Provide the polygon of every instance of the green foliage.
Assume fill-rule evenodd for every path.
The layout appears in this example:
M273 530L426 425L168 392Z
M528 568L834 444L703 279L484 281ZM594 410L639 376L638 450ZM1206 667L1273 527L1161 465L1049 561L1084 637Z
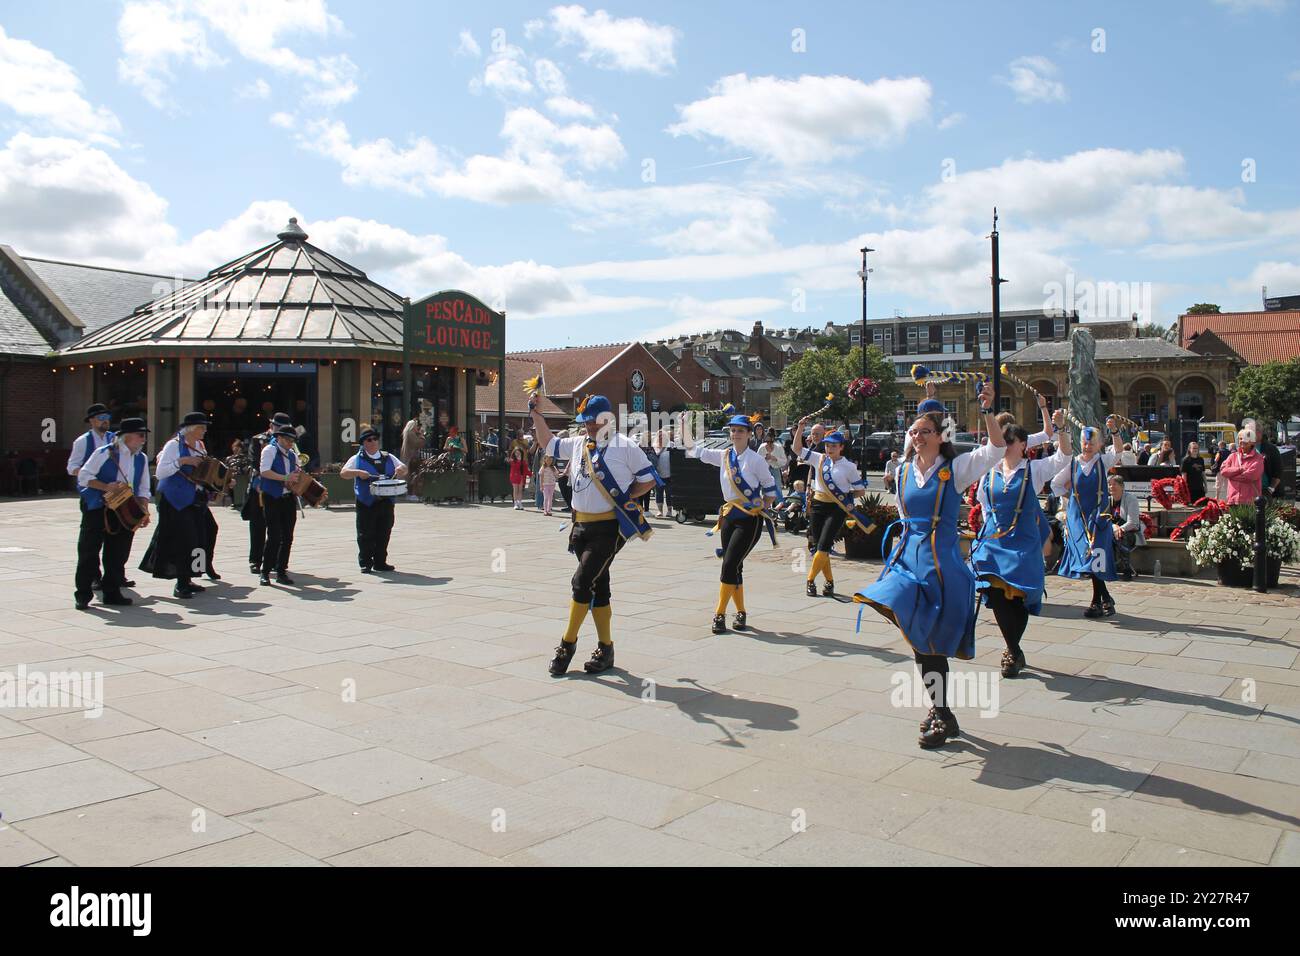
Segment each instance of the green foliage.
M1236 414L1244 418L1254 418L1266 429L1270 423L1288 420L1300 407L1300 357L1286 362L1275 362L1243 369L1229 387L1228 398L1230 406Z
M862 415L862 403L847 397L847 385L861 376L862 352L859 348L844 355L829 349L808 350L800 359L787 367L783 376L782 412L795 420L822 407L828 392L835 396L825 417L830 419L856 421ZM894 409L901 403L901 392L895 380L894 364L874 346L867 346L867 377L877 381L879 394L867 401L867 418L873 420L892 418Z
M837 352L842 355L848 353L850 348L849 336L845 333L836 333L828 335L818 335L814 337L814 346L818 349Z
M1186 314L1196 315L1207 314L1220 314L1220 309L1219 305L1210 303L1197 303L1188 308Z

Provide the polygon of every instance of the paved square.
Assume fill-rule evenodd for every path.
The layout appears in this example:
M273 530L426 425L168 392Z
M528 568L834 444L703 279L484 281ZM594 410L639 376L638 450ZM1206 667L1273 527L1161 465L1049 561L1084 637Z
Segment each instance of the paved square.
M137 539L127 574L137 580L135 607L72 609L72 577L79 512L73 498L0 502L0 674L82 670L103 675L103 715L29 706L0 707L0 865L555 865L1300 864L1300 605L1294 573L1266 597L1201 581L1113 584L1120 614L1100 622L1084 619L1085 588L1053 579L1043 617L1032 619L1023 643L1031 668L1020 680L995 682L1002 640L982 619L975 662L953 664L998 691L996 716L959 709L963 736L940 752L917 749L918 707L894 705L897 674L912 675L911 653L888 625L846 603L804 597L797 538L781 534L778 552L761 543L746 565L746 598L755 632L711 635L718 567L705 527L658 521L652 541L630 543L612 565L616 669L552 680L545 670L567 613L573 561L566 551L565 520L498 506L399 506L390 554L398 573L370 576L357 571L352 511L311 511L298 523L292 570L298 585L260 588L246 570L246 527L235 512L221 509L217 564L225 579L188 603L134 568L148 541ZM877 576L880 564L835 563L837 582L845 594ZM590 620L581 637L579 663L596 643Z

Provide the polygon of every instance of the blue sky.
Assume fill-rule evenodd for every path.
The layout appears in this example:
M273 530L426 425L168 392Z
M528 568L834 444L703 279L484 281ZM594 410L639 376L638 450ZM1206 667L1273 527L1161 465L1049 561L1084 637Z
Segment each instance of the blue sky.
M1296 0L1191 0L1144 3L819 3L808 9L778 3L444 4L326 0L142 0L32 4L1 1L0 21L0 240L30 254L193 276L268 241L293 213L316 242L411 297L456 286L508 309L510 349L615 341L717 327L820 325L859 317L858 247L873 246L870 315L986 310L989 211L999 205L1007 307L1050 305L1052 290L1071 289L1086 315L1133 311L1166 324L1193 301L1257 309L1263 283L1275 294L1300 293L1300 130L1300 18Z

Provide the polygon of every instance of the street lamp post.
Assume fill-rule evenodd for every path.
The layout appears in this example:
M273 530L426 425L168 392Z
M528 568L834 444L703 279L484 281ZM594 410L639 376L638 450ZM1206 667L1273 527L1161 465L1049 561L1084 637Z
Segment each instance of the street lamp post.
M866 266L866 254L876 250L863 246L860 251L862 255L862 267L858 274L862 282L862 297L861 358L861 375L864 379L867 375L867 286L869 274L873 271ZM864 474L866 469L866 454L865 439L868 433L867 428L867 404L868 398L864 395L862 401L862 423L860 427L859 442L859 468Z

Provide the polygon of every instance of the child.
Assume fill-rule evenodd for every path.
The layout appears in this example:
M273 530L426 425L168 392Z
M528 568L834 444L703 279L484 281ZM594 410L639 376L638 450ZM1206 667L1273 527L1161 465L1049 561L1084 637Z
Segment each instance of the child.
M793 487L793 491L777 509L778 513L782 515L787 533L798 533L804 529L806 501L805 486L804 480L796 480Z
M510 480L512 487L514 506L514 510L523 510L523 502L524 488L532 472L528 465L525 451L517 446L510 454Z
M539 472L539 478L541 486L544 514L549 517L552 513L552 501L558 479L558 473L552 456L546 455L543 459Z

